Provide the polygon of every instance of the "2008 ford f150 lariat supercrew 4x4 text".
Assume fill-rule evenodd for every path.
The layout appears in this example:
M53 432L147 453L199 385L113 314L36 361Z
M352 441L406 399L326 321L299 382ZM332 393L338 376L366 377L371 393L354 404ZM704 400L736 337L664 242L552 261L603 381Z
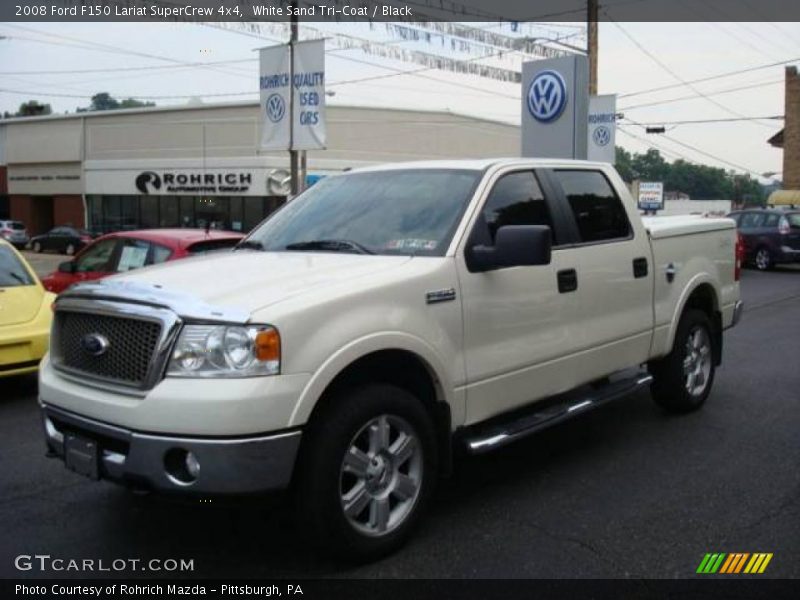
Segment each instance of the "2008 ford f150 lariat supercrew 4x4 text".
M371 167L325 178L269 217L232 251L166 264L71 288L57 298L50 353L41 364L40 399L48 449L78 473L156 491L189 494L245 494L290 488L312 537L340 553L362 558L378 556L400 545L426 509L437 477L448 470L457 450L478 453L493 449L646 386L662 409L681 413L699 408L709 395L722 352L722 332L740 319L739 252L734 221L693 217L641 218L623 181L610 165L578 161L506 159L415 163Z

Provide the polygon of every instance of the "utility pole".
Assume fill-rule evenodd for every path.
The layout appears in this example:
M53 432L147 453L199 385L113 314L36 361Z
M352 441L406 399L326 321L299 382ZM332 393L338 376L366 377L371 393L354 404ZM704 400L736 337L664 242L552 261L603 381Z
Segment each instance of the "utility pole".
M295 47L299 38L298 31L298 15L292 14L290 23L291 31L289 46L290 44L290 78L289 111L290 151L290 170L291 192L292 197L296 196L300 191L299 170L299 152L294 149L294 115L295 111L294 100L295 95L294 91L295 51Z
M598 91L598 13L599 11L598 0L588 0L587 9L587 25L588 47L589 69L589 92L590 96L597 95Z

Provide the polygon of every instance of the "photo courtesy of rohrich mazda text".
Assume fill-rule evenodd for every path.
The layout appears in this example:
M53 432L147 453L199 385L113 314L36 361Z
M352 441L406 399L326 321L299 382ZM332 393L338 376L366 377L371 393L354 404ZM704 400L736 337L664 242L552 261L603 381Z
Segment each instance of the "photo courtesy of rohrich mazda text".
M787 0L741 1L466 0L124 1L24 0L0 7L0 440L1 597L246 597L529 598L658 596L797 598L800 519L796 507L800 371L800 5Z

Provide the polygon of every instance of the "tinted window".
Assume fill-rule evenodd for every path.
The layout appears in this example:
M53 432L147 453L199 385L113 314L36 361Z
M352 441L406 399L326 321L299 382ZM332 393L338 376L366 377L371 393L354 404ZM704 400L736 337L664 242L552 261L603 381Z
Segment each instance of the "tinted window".
M24 224L20 222L16 221L11 221L6 224L13 230L24 230L25 228Z
M493 245L497 231L500 227L508 225L547 225L554 231L552 220L543 194L533 173L527 171L504 175L494 186L484 206L474 231L472 242L478 244Z
M760 227L764 220L764 214L752 212L743 214L740 223L742 229L751 229L755 228Z
M575 170L575 171L559 170L554 173L560 182L576 222L582 242L595 242L629 237L631 232L630 225L623 205L604 175L598 171Z
M288 203L253 232L247 239L260 242L266 250L301 251L298 245L327 240L344 240L349 243L328 245L331 251L339 250L352 252L355 244L378 254L412 254L440 256L445 252L464 209L481 175L480 171L449 169L403 169L348 174L325 178Z
M34 283L29 273L12 249L4 245L0 245L0 287L12 287L29 285L33 285Z
M781 215L775 214L776 213L771 213L766 215L764 225L762 226L769 227L777 227L780 219Z
M114 270L114 266L112 263L112 258L115 247L117 243L117 239L109 239L100 241L86 249L76 260L76 272L110 272Z
M800 228L800 213L793 213L785 215L789 223L790 227L795 228Z

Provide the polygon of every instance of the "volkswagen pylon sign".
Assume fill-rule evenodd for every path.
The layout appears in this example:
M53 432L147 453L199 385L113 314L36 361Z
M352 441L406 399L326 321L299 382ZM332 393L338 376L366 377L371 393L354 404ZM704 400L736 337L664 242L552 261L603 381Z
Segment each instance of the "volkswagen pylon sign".
M583 159L587 158L588 79L588 62L585 56L571 56L560 58L535 61L524 63L522 73L522 131L521 154L527 157L568 158Z
M589 100L588 131L588 159L593 161L615 163L616 100L616 95L608 95L592 96Z

